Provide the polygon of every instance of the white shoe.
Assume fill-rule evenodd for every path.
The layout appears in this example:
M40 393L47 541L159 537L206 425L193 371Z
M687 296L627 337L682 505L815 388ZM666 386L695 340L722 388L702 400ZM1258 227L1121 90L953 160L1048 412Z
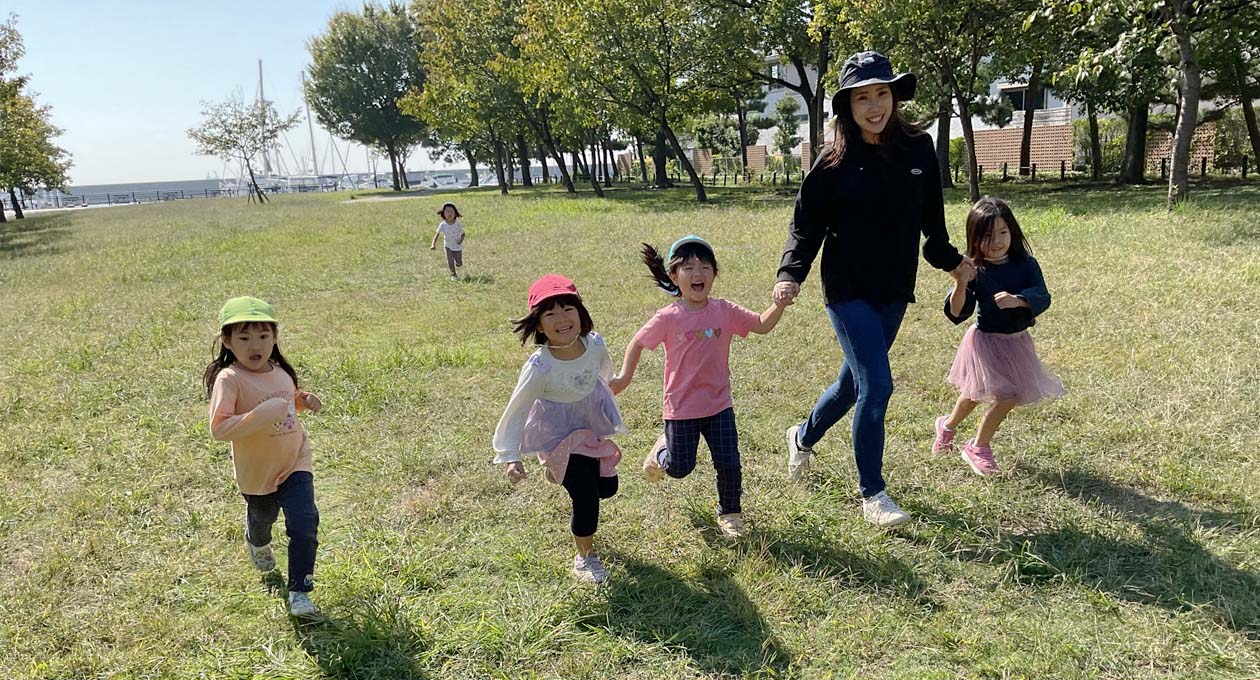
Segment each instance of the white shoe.
M644 477L648 481L653 483L661 481L667 476L659 462L659 453L666 449L666 437L663 433L650 449L647 456L644 460L642 468Z
M291 615L298 617L308 617L316 615L317 609L315 605L307 593L296 591L289 591L288 600Z
M727 513L719 516L717 522L719 528L723 535L733 538L738 538L744 536L745 529L741 513Z
M596 553L592 553L584 558L579 555L575 555L572 571L575 576L581 580L598 584L604 583L608 578L608 574Z
M910 519L909 515L883 491L862 501L863 514L866 521L880 527L891 527L904 523Z
M811 448L803 447L799 444L798 437L800 425L793 425L787 429L786 434L788 457L788 480L795 482L801 480L809 470L811 458L813 452Z
M264 572L268 572L274 569L276 565L275 557L270 544L262 546L255 546L248 541L248 527L246 527L246 542L252 564L260 571Z

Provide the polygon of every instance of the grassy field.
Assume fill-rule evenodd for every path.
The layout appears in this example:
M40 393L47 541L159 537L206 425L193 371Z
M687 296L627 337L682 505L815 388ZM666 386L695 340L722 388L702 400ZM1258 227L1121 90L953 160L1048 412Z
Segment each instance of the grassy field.
M692 230L714 241L722 268L716 294L760 310L767 304L792 198L763 189L715 189L712 205L695 205L688 192L613 191L605 201L548 192L458 195L468 233L465 280L447 281L444 257L427 249L442 197L348 202L345 194L286 196L261 209L236 200L198 201L41 215L0 226L0 324L7 336L0 364L0 678L952 678L957 677L1256 678L1260 664L1260 184L1199 186L1190 205L1169 215L1159 189L985 187L1010 199L1042 263L1055 303L1033 331L1043 358L1063 377L1070 395L1048 407L1014 412L994 443L1005 478L977 479L958 458L930 454L931 423L954 399L943 379L961 333L939 310L949 278L925 265L892 360L897 387L890 409L886 473L890 491L916 518L902 529L884 533L861 522L846 418L819 447L814 472L803 487L786 484L782 431L807 413L841 361L814 276L774 333L735 342L732 358L751 536L733 545L716 535L712 470L704 460L690 479L650 487L635 473L660 426L660 354L648 354L637 381L620 399L629 426L621 494L605 504L597 546L612 562L612 582L599 590L571 581L566 495L536 474L514 489L491 463L490 436L525 356L506 320L522 314L527 284L553 270L574 277L617 358L634 330L665 302L635 260L640 240L662 245ZM218 306L239 293L273 301L282 320L281 346L327 410L304 420L316 450L316 488L323 521L315 598L327 618L304 624L287 617L279 573L260 576L247 561L227 447L209 439L200 373L209 359ZM954 241L960 240L966 200L951 192L947 208Z

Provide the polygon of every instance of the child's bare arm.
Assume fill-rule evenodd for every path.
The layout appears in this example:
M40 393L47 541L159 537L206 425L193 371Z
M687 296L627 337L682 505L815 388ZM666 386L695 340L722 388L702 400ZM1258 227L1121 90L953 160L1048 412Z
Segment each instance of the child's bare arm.
M785 308L793 303L793 299L788 297L782 297L780 302L776 302L760 314L759 322L751 330L756 333L761 334L767 334L776 327L782 315Z
M610 381L609 386L614 394L618 394L629 386L639 363L644 347L637 339L633 339L627 346L623 360L621 372Z

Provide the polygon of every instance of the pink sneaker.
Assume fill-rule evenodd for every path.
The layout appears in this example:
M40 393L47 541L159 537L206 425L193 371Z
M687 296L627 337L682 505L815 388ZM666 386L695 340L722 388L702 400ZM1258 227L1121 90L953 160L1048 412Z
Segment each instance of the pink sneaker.
M944 454L951 453L954 448L955 431L951 430L945 428L944 424L949 416L940 416L935 421L935 438L932 447L933 454Z
M961 455L975 473L982 476L995 476L999 474L999 470L994 458L991 447L987 446L982 447L975 444L973 440L968 440L961 451Z

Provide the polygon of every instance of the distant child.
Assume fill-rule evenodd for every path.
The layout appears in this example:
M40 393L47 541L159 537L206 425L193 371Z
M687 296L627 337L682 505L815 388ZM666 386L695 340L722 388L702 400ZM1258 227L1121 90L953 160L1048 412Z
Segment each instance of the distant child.
M440 235L443 239L451 280L459 280L455 267L462 267L463 244L465 236L464 228L459 219L462 215L453 203L447 201L437 213L442 219L436 230L431 243L431 250L435 250L437 241Z
M960 454L977 475L997 475L999 471L990 444L1003 419L1015 407L1066 394L1061 381L1047 370L1038 357L1028 329L1049 306L1052 298L1017 220L1005 201L987 196L975 204L968 214L966 226L967 254L976 264L976 269L960 268L945 305L945 316L958 325L976 312L977 322L966 330L947 378L961 393L950 415L936 418L933 452L944 454L954 450L955 430L980 402L991 403L981 420L975 439L965 442Z
M663 406L664 432L646 456L642 469L648 481L659 481L666 475L681 479L694 471L701 435L708 445L716 471L718 527L724 534L735 538L744 534L741 503L742 473L730 382L729 353L733 336L746 337L749 332L769 333L777 324L790 299L772 305L760 315L724 299L709 297L719 271L713 246L699 236L689 235L674 242L663 259L651 245L643 244L642 257L657 285L678 300L659 310L636 334L625 351L621 373L612 381L613 393L619 393L631 383L643 351L665 345Z
M561 275L548 274L535 281L528 290L528 314L513 323L523 345L530 341L539 346L522 367L517 385L493 435L494 463L506 463L508 478L515 484L527 475L521 457L535 455L544 467L546 480L563 485L572 500L571 529L577 552L571 569L575 577L599 584L609 577L592 544L599 523L600 500L611 498L619 490L616 469L622 454L609 437L627 432L608 384L613 368L604 340L592 331L593 322L574 283Z
M319 413L323 404L316 395L298 389L297 374L279 351L277 322L271 304L249 296L228 299L219 313L220 345L217 358L206 367L203 378L210 400L210 430L215 441L230 441L235 480L247 504L245 539L253 565L264 572L275 568L275 558L271 547L272 527L281 509L284 513L288 545L288 601L291 615L312 616L317 610L307 593L312 592L319 516L314 497L311 447L296 412L303 410Z

